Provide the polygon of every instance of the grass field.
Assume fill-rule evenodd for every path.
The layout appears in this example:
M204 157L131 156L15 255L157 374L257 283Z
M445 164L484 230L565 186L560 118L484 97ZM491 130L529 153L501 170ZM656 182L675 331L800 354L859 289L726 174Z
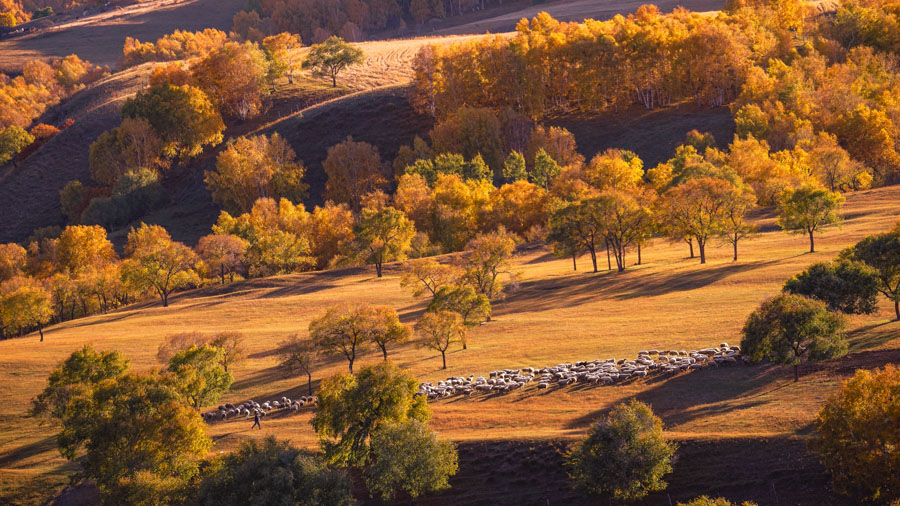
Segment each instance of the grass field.
M900 323L891 321L892 309L884 302L876 315L851 318L851 356L802 368L802 381L794 383L788 368L767 365L711 370L608 387L576 386L540 392L532 387L507 395L457 398L432 403L432 425L442 436L461 443L461 470L454 490L433 500L440 502L492 503L502 491L526 504L552 502L583 503L586 499L571 495L556 464L560 442L581 435L590 423L616 403L634 396L651 404L683 447L669 493L677 499L717 490L736 499L753 498L769 504L771 486L795 499L792 504L840 504L821 499L825 484L821 469L803 445L821 402L853 369L900 361ZM732 263L728 246L710 248L708 265L686 258L687 246L657 240L644 250L642 267L630 265L626 273L589 273L587 257L580 259L578 272L572 272L571 260L553 258L544 247L524 247L514 262L523 279L520 288L495 306L493 321L472 331L468 350L448 353L448 370L441 371L439 356L410 343L390 351L392 360L422 380L438 380L450 375L484 374L498 368L548 365L585 359L634 356L639 349L706 347L724 341L736 344L744 318L762 299L778 291L784 280L813 262L826 260L865 235L887 230L899 219L900 186L849 195L844 228L827 230L817 241L818 254L806 254L806 238L777 232L771 210L762 210L755 219L764 232L742 245L740 262ZM426 301L414 299L399 287L398 265L390 265L383 279L376 279L372 268L302 274L249 281L177 294L166 309L153 300L109 314L67 322L45 330L46 341L40 344L36 335L0 343L0 503L29 502L54 495L74 469L55 451L54 429L24 416L30 400L41 388L52 366L83 344L124 352L137 370L154 370L157 345L171 332L239 330L246 334L250 357L234 369L236 382L224 401L289 397L305 394L305 378L288 378L276 365L276 343L292 333L306 334L308 322L331 304L348 301L391 305L408 324L418 320ZM304 446L316 445L307 413L266 417L262 431L250 432L244 420L221 422L209 428L218 450L228 450L245 438L273 434ZM323 363L314 380L346 369L346 363L336 359ZM528 480L521 475L536 465L547 465L546 480ZM380 354L370 350L360 361L360 366L380 361ZM504 468L503 476L486 479L481 469ZM665 503L666 495L652 497L650 503Z

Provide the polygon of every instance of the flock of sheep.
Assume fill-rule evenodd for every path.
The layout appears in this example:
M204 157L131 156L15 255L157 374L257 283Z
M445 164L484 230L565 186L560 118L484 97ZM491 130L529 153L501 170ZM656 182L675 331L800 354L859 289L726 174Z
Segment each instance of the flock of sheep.
M282 410L298 411L305 406L315 406L318 401L317 396L303 396L296 400L292 400L286 397L282 397L281 400L266 401L261 404L253 400L248 400L238 405L228 404L220 405L216 410L200 414L205 422L210 422L217 421L242 416L249 418L257 414L264 416L271 411Z
M743 362L739 346L731 346L722 342L719 347L707 348L699 350L653 350L639 351L636 360L614 359L585 361L540 368L532 367L492 371L488 376L451 377L436 384L426 382L420 385L418 393L432 400L459 395L469 395L476 392L505 393L526 387L529 383L536 382L538 389L546 389L555 385L561 387L576 383L587 383L599 385L609 385L633 378L646 377L650 374L672 373L724 366Z

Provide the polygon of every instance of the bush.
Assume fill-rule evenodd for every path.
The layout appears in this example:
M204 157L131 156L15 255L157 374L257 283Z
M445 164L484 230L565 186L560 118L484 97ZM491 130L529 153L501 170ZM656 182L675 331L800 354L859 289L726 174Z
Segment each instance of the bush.
M756 506L756 503L745 501L739 504L739 505L721 497L715 498L711 498L705 495L693 499L685 503L678 502L678 506Z
M870 371L858 370L854 377L844 382L840 391L827 400L817 418L816 425L820 435L812 444L813 448L820 453L825 464L832 477L833 485L836 491L856 498L880 502L891 502L900 499L900 414L900 368L890 364L881 370Z
M605 419L593 424L586 438L566 454L566 465L577 489L592 495L610 494L617 500L633 501L645 497L649 492L664 489L667 484L661 478L672 471L671 463L677 445L667 441L663 433L662 421L652 413L650 406L635 400L617 407Z
M113 190L113 194L109 197L100 197L92 199L87 207L81 215L81 223L86 224L97 224L109 229L121 227L145 215L166 201L166 194L164 189L158 181L158 176L153 169L141 169L125 174L120 178Z
M197 495L191 503L212 505L275 504L318 505L338 506L354 504L350 481L342 471L328 469L319 458L290 446L288 442L280 442L271 436L260 442L247 440L235 452L212 464L213 469L209 476L201 482Z
M784 283L783 292L811 297L823 301L830 311L839 311L849 314L871 314L877 310L878 285L877 273L871 268L860 262L841 261L833 263L816 263Z
M388 424L376 431L371 440L369 465L366 474L366 482L371 495L377 495L384 501L392 501L400 491L405 492L410 498L414 499L426 493L449 488L448 480L458 470L458 459L453 443L438 441L434 433L430 432L423 423L414 420L401 424Z

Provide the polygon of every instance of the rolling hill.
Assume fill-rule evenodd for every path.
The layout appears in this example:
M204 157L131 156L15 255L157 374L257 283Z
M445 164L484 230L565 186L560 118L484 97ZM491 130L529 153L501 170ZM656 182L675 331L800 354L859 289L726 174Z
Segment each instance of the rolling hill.
M590 504L569 490L557 451L615 403L634 397L650 403L681 446L668 492L674 502L705 493L772 504L774 494L783 504L842 504L828 493L822 468L805 447L813 420L825 397L858 367L869 368L900 361L900 323L891 320L892 308L883 300L878 314L850 319L850 356L803 367L801 382L793 383L789 368L767 365L744 366L651 378L609 387L582 385L539 391L533 385L506 395L475 395L432 402L433 428L460 444L461 470L452 490L429 500L429 504L512 502ZM739 342L742 322L762 299L777 292L786 279L813 262L826 260L865 235L885 230L896 224L900 186L849 194L842 229L828 229L817 242L819 253L805 254L805 238L776 231L772 209L761 210L754 219L764 232L741 245L741 260L732 263L728 245L711 248L707 266L686 258L686 246L657 240L645 249L641 266L630 265L625 273L587 271L589 261L583 257L574 273L569 259L555 259L543 246L523 245L514 261L522 277L520 287L495 305L494 320L472 331L468 350L451 350L446 371L440 369L440 356L409 343L390 351L390 359L422 380L435 381L451 375L484 375L493 370L613 357L633 357L639 349L687 349ZM167 309L152 300L108 314L66 322L46 330L43 344L36 335L0 342L0 438L0 502L16 504L54 495L74 469L56 453L52 427L23 416L55 363L85 344L124 352L138 371L158 368L156 349L165 336L174 332L238 330L247 335L248 359L234 368L236 381L223 403L304 395L306 378L286 377L273 352L290 333L306 334L309 321L338 302L365 302L395 307L405 323L417 321L426 304L399 288L399 265L391 264L381 280L370 267L257 279L177 294ZM310 448L316 444L307 412L267 416L262 431L251 433L244 419L214 423L209 429L219 451L232 448L245 438L272 434ZM314 375L314 381L346 369L345 361L327 360ZM381 360L380 353L371 351L362 357L361 366ZM666 493L649 497L647 504L668 504Z

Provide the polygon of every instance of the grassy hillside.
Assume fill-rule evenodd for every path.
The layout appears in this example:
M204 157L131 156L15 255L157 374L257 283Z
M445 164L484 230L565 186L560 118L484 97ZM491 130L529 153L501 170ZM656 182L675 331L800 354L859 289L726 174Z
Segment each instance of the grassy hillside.
M433 503L519 501L526 503L588 503L570 492L558 466L560 441L583 434L589 424L613 405L632 396L650 403L682 446L669 492L675 500L707 492L772 504L772 489L784 504L840 504L839 500L823 498L827 487L816 459L807 453L804 443L821 402L853 369L900 361L900 323L891 321L892 308L883 302L877 315L851 318L851 356L802 368L802 381L794 384L789 368L766 365L728 368L639 381L611 387L576 386L539 391L533 386L510 394L449 399L432 403L433 427L446 438L461 442L461 470L453 489ZM817 242L820 252L806 255L806 238L776 231L771 210L763 210L755 219L765 232L742 245L740 262L732 263L728 246L710 248L708 265L686 258L687 246L657 240L645 249L643 266L634 266L632 253L627 273L588 273L588 258L580 259L578 272L572 272L571 260L553 258L544 247L524 248L514 262L522 277L521 287L495 306L493 321L473 330L468 350L448 353L448 370L440 371L440 356L411 344L390 351L392 360L423 380L437 380L452 375L485 374L495 369L634 355L643 348L684 349L739 342L742 322L761 300L777 291L787 278L813 262L825 260L866 235L886 230L896 223L900 186L849 195L844 228L827 230ZM398 265L390 265L380 280L371 268L303 274L254 280L178 294L165 309L153 300L109 314L67 322L45 330L46 341L40 344L36 335L0 342L0 487L0 502L22 502L54 494L74 469L56 453L53 428L24 417L29 401L41 388L52 365L85 344L124 352L138 371L156 368L155 351L165 336L174 332L240 330L246 335L250 358L233 369L237 380L225 401L304 395L306 378L286 378L273 354L278 342L293 333L306 334L309 321L331 304L349 301L391 305L407 324L417 320L426 305L399 288ZM209 427L218 449L227 450L245 438L272 434L306 446L316 445L308 411L293 415L273 415L263 420L263 430L251 433L245 420L224 421ZM336 359L323 364L314 380L346 369L346 363ZM378 362L381 354L371 351L361 357L361 365ZM667 504L666 494L652 496L651 504Z

